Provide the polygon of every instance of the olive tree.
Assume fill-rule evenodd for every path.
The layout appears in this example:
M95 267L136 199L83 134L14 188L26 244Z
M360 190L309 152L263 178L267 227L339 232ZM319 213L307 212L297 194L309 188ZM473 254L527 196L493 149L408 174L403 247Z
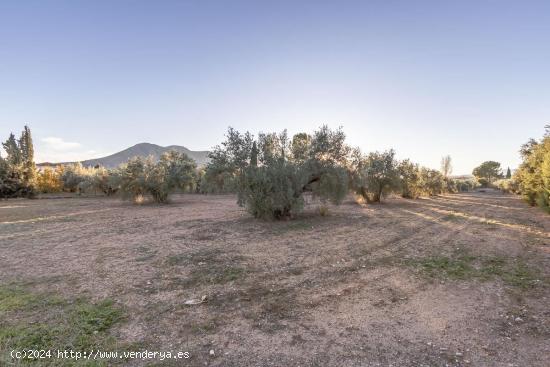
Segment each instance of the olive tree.
M184 190L189 188L193 185L196 172L196 165L194 161L185 154L173 151L162 154L158 162L154 162L151 157L144 159L140 157L136 157L130 160L117 171L113 175L109 185L118 186L124 198L129 198L136 202L141 201L144 195L150 195L155 202L162 203L167 202L171 193L177 189Z
M420 171L421 183L422 191L424 195L431 196L435 196L440 194L444 191L445 185L445 181L443 175L439 171L432 169L422 167Z
M416 199L422 195L422 189L421 174L419 165L411 162L409 159L407 159L400 162L398 166L399 173L401 181L401 193L402 197L412 199Z
M206 170L212 172L211 178L230 176L233 180L238 196L238 204L246 208L255 218L280 219L287 218L300 211L304 205L304 194L308 192L323 202L340 203L346 194L348 185L345 164L350 149L345 143L345 136L341 130L332 131L325 125L311 135L300 133L289 139L285 130L281 134L271 133L261 133L256 140L249 132L242 134L230 128L228 132L226 141L214 149L215 153L210 155L211 160Z
M203 177L200 183L201 192L206 193L216 193L237 192L240 178L242 177L245 169L250 163L250 158L254 141L253 136L247 132L243 134L230 127L226 135L226 139L222 144L215 147L209 154L209 162L205 169Z
M400 188L400 174L397 161L395 159L395 153L392 149L384 152L373 152L359 159L356 169L355 186L356 192L369 202L380 202L382 198L386 196L390 193L396 191Z

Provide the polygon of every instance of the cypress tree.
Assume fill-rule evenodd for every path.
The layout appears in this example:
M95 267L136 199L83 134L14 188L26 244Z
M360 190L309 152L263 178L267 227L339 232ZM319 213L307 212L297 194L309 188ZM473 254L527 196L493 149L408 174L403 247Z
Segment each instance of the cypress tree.
M17 166L22 163L22 154L18 143L13 133L11 133L8 139L2 144L7 155L6 159L8 163L13 166Z
M19 140L19 146L21 154L21 158L23 166L23 172L24 184L29 187L33 188L36 184L36 166L34 160L34 151L32 137L30 129L28 126L25 126L23 131Z

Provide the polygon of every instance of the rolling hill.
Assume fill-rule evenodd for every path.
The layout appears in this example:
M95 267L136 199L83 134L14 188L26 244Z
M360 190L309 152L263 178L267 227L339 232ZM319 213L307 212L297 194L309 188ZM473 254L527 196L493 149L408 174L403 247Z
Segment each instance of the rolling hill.
M165 147L149 143L140 143L121 151L105 157L81 161L83 166L94 166L99 165L108 168L113 168L128 161L128 159L138 156L145 157L151 156L156 160L164 153L170 150L175 150L187 154L190 158L194 159L198 166L205 165L208 160L208 151L192 151L183 146L173 145ZM37 166L45 166L56 165L51 163L42 163ZM62 164L72 163L70 162L66 162Z

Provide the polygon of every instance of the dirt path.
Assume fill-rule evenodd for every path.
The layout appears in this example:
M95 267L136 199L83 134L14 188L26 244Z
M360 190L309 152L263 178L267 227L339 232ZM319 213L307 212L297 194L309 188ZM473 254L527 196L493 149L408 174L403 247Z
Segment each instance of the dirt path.
M416 200L392 199L381 205L360 206L351 200L331 210L329 217L320 217L312 210L289 222L255 221L236 205L234 197L186 195L175 198L174 204L133 206L114 199L96 198L0 201L0 281L4 284L24 282L35 290L58 293L66 297L87 296L98 300L109 296L124 305L130 316L115 332L120 341L142 343L152 350L188 350L192 357L184 365L255 366L392 366L550 366L550 216L534 208L529 208L518 197L488 192L461 194ZM205 295L209 301L198 306L186 306L183 301ZM144 365L140 360L128 364Z

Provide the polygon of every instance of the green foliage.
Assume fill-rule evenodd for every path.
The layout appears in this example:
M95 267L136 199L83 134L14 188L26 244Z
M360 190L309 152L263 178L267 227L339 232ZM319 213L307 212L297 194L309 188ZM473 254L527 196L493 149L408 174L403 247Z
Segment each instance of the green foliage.
M111 300L105 300L95 303L91 303L84 299L67 300L46 294L33 293L19 287L8 286L1 286L0 292L0 355L8 355L10 349L52 349L83 351L102 349L106 350L118 348L116 341L110 334L111 328L122 320L124 316L123 310ZM64 361L60 359L57 365L89 365L85 360L77 361ZM105 365L99 361L96 365ZM0 357L0 364L4 359Z
M107 169L102 167L97 167L94 171L89 181L93 190L98 190L104 194L108 196L114 195L118 191L118 187L116 177L113 172Z
M475 258L471 256L461 255L455 258L451 258L443 256L437 256L424 259L418 262L423 271L427 273L431 277L440 277L443 275L450 278L463 279L473 276L475 270L471 263Z
M219 193L238 192L239 179L243 174L245 169L250 163L254 141L252 135L248 132L243 134L230 127L227 132L226 139L220 146L216 146L209 154L209 163L207 164L203 179L200 184L201 192L208 193ZM256 160L258 155L257 146L255 153Z
M492 183L495 180L503 177L500 163L493 161L485 161L479 166L473 169L473 175L478 178L482 186L486 187Z
M546 133L540 141L536 141L532 139L522 147L520 151L523 159L523 162L515 173L513 179L518 184L518 190L527 202L531 205L537 205L550 213L550 127L546 126Z
M228 185L238 193L238 204L246 208L254 217L268 219L278 219L287 218L300 211L304 204L304 193L309 192L314 197L324 202L340 203L347 192L348 181L346 165L349 148L345 143L345 136L341 130L333 131L324 126L311 135L302 133L295 135L291 141L284 130L281 134L271 133L267 134L261 133L256 140L248 133L242 134L230 128L227 135L227 139L222 145L215 148L205 174L205 186L217 188L218 192L226 189Z
M108 187L119 187L124 198L129 198L136 202L140 201L144 195L150 195L156 203L164 203L168 201L170 193L178 189L181 190L192 189L195 181L196 171L196 165L194 161L185 154L174 151L170 151L162 155L159 161L155 163L151 158L145 159L138 157L133 158L115 172L113 172L112 177L106 181Z
M34 160L34 150L31 132L29 127L25 126L23 131L19 140L19 148L21 153L23 177L23 180L26 186L31 187L34 189L37 183L37 173L36 166Z
M303 198L300 194L303 185L298 178L298 173L296 167L290 163L282 160L278 160L266 165L258 167L251 166L246 172L243 180L244 184L241 190L239 190L239 201L254 217L268 219L272 218L277 219L288 217L292 214L302 209L304 203Z
M443 176L439 171L423 167L422 167L420 171L421 182L423 195L430 196L435 196L440 194L444 192L446 185L445 180Z
M53 169L50 167L46 167L43 171L38 173L37 180L37 191L41 193L52 193L61 192L63 189L63 183L61 179L61 176L63 172L63 166L58 166Z
M37 182L37 172L34 160L34 151L30 129L26 125L19 139L16 139L12 132L9 137L2 145L7 155L5 158L0 157L0 198L19 197L32 197L35 193Z
M493 182L493 186L503 192L508 193L518 193L519 191L519 186L515 180L510 178L506 179L505 177L504 179L500 179Z
M6 161L9 165L14 166L18 166L23 163L22 153L18 143L13 133L11 133L8 140L2 144L5 151L7 155Z
M395 152L392 150L384 152L374 152L358 159L354 186L357 193L364 197L369 202L380 202L382 198L392 192L397 191L400 187L401 181L400 172L397 161L395 159Z
M500 279L507 285L524 289L532 288L542 281L546 283L546 280L540 270L536 268L527 266L524 261L516 259L510 259L496 256L482 257L476 257L462 251L458 251L450 256L435 256L417 260L409 261L409 265L417 266L428 276L434 278L444 278L465 280L468 279L477 279L483 281L495 279Z
M456 191L459 192L466 192L471 191L478 187L480 185L478 181L474 178L455 178L453 180L456 187Z
M294 162L303 162L308 159L309 149L311 145L311 136L305 133L298 133L293 136L291 146L291 151Z
M71 192L77 192L83 186L87 186L88 177L93 173L91 169L83 167L81 163L76 163L74 164L65 165L60 177L64 190Z
M182 190L191 189L196 172L196 165L194 161L185 154L174 151L169 151L161 156L159 162L149 167L146 183L148 191L156 202L167 202L170 193L177 189Z
M411 199L415 199L419 197L423 194L422 182L421 181L420 168L418 164L414 164L409 160L407 159L400 162L398 166L398 169L401 181L401 193L402 197Z
M421 196L434 196L446 192L453 193L472 190L477 184L475 180L467 179L456 179L444 176L444 174L438 171L419 166L410 162L410 160L405 160L399 163L399 170L401 181L401 193L404 198L417 198ZM447 167L447 175L451 172L449 167ZM450 166L450 159L448 156L447 163Z

